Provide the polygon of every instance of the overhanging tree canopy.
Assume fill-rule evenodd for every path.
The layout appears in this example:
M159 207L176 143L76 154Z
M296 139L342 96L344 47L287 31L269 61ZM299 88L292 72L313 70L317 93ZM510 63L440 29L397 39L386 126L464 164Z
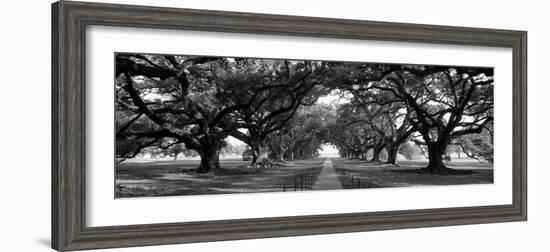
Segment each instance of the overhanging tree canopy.
M343 156L365 158L367 150L374 149L374 160L384 147L388 153L388 163L395 163L399 147L408 140L425 145L428 151L429 163L424 172L446 174L455 172L443 164L442 157L448 144L462 143L472 156L489 155L492 151L492 138L471 138L471 134L486 132L493 119L493 68L379 64L369 63L345 63L303 60L285 60L134 54L117 54L115 86L116 98L116 141L117 160L135 157L142 149L149 147L170 150L181 147L195 151L202 158L197 172L205 172L220 169L218 157L227 137L232 136L251 146L254 164L270 157L279 160L314 156L322 144L331 143L337 146ZM346 103L329 106L318 106L317 99L335 90L347 98Z

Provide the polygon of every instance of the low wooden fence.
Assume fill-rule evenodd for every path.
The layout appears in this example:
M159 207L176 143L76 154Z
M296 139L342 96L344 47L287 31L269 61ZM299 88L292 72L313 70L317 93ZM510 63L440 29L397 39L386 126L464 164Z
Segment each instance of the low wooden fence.
M376 187L376 186L365 179L363 179L360 177L355 173L347 171L343 170L345 171L342 171L338 172L338 178L341 184L344 189L354 189L367 188L371 188Z

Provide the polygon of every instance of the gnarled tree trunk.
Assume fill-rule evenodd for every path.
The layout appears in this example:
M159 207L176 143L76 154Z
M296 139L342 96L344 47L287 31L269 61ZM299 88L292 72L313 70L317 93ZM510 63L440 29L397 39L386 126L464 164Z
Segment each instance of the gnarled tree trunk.
M386 147L388 157L386 163L387 164L396 164L398 151L399 147L399 144L388 144Z
M220 169L219 160L219 154L220 150L218 149L209 149L199 152L199 154L201 158L201 162L199 166L196 170L197 173L206 173Z
M367 154L368 150L361 153L361 158L359 159L363 160L367 160Z
M200 141L201 142L200 149L196 150L201 158L201 162L199 166L196 170L197 173L207 173L215 171L220 169L219 158L219 154L221 150L225 143L222 137L216 134L208 135L203 137Z
M360 159L361 155L361 152L358 150L353 150L352 154L351 159Z
M268 159L268 149L265 144L261 141L257 141L253 143L251 147L252 151L252 165L262 162Z
M284 155L285 150L283 142L284 142L284 138L282 134L280 134L279 137L279 141L278 141L276 150L272 151L274 152L276 161L280 163L284 162Z
M281 163L284 162L284 157L285 150L282 144L283 143L277 143L276 147L270 144L267 146L269 147L271 152L268 156L273 159L277 162Z
M261 134L261 132L257 129L249 129L250 140L250 144L252 152L252 163L250 163L254 166L258 166L257 165L263 166L262 164L268 161L268 156L269 150L265 142L265 136Z
M427 167L421 169L421 171L431 174L449 175L458 174L470 174L473 172L469 170L457 170L446 167L443 161L443 157L446 153L446 148L449 142L447 137L442 137L436 142L427 142L429 162Z
M429 162L427 167L426 167L422 169L431 174L446 174L448 169L443 162L443 156L445 152L445 147L441 148L442 146L436 142L434 143L427 143L428 150L428 154Z
M373 155L371 159L371 161L375 162L379 162L380 160L380 154L382 151L384 147L383 142L379 143L376 144L373 149Z

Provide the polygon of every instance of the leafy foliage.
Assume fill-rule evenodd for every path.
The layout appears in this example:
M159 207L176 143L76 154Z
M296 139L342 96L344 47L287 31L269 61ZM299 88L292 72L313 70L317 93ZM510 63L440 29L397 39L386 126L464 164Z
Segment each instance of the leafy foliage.
M372 152L372 160L378 160L381 152L389 164L395 164L398 152L411 159L425 152L430 162L425 170L431 173L452 173L444 165L442 159L449 145L459 145L469 157L492 162L493 156L492 132L493 110L493 68L484 68L315 61L311 60L290 60L135 54L116 54L115 92L116 96L116 157L118 162L146 153L176 157L181 154L188 156L198 155L202 160L197 172L208 172L219 169L219 155L243 153L244 145L236 146L227 143L226 139L231 136L250 146L253 167L263 167L273 160L280 162L297 158L315 157L323 144L331 144L337 147L343 157L367 159L367 153ZM339 94L345 101L335 104L318 103L318 99L329 94Z
M399 149L399 154L403 155L407 160L412 160L417 159L422 156L419 146L418 148L414 143L410 142L406 142L401 145Z

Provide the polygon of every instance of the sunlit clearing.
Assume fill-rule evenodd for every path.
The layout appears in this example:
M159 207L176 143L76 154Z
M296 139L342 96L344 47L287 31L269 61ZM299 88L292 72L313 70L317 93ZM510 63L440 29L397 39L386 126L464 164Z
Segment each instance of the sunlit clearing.
M337 149L331 144L325 144L321 146L320 157L339 157L339 153Z
M351 96L351 94L347 93L341 93L343 92L337 89L336 89L334 90L333 90L328 94L324 96L319 97L317 101L320 104L324 104L333 105L349 103Z

